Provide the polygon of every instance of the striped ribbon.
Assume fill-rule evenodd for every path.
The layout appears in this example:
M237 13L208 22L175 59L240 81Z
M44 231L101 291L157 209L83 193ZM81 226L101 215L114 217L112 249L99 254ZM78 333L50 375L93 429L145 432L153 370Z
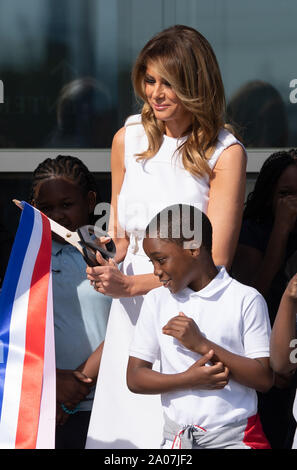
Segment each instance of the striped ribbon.
M54 448L55 432L55 359L51 268L51 233L49 221L44 215L27 203L23 203L23 209L7 269L0 297L0 448L11 449L23 449Z
M195 429L201 434L207 433L206 432L206 430L200 426L196 425L190 425L192 426L187 426L183 428L178 432L176 434L173 441L171 449L181 449L182 447L182 437L186 430L191 429Z

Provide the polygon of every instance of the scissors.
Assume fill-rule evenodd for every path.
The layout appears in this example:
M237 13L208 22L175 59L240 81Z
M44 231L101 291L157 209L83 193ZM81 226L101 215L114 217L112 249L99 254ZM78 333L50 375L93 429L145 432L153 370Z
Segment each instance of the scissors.
M116 253L116 248L112 239L103 247L98 244L100 237L106 237L110 238L108 234L94 225L86 225L79 228L74 232L69 231L64 227L53 220L46 216L50 223L51 231L58 235L70 244L80 251L87 264L91 267L98 266L99 264L96 258L96 252L99 251L104 259L108 261L109 259L114 257ZM15 199L12 201L21 209L23 209L23 203Z

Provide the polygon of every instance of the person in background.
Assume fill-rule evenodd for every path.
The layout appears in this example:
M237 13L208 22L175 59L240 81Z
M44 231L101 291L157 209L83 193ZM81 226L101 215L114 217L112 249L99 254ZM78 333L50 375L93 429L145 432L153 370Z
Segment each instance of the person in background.
M269 83L259 80L254 80L246 83L232 96L227 106L227 118L237 131L245 147L260 148L266 147L275 148L287 147L289 131L288 122L288 117L285 103L277 89Z
M232 276L244 284L253 286L263 295L267 302L271 325L273 326L281 298L287 286L286 265L288 261L297 248L297 152L294 148L288 151L281 151L273 153L264 163L257 178L254 189L248 196L243 218L243 222L236 252L232 268ZM275 386L266 394L259 394L259 410L264 430L273 448L291 447L292 433L292 417L291 413L294 387L287 378L276 375Z
M48 148L106 148L110 146L110 136L114 130L113 121L113 113L110 94L101 82L93 77L81 77L66 84L60 91L57 101L57 124L56 128L48 138L45 146Z
M291 279L282 297L278 311L276 316L271 335L271 365L277 374L283 374L289 377L294 376L295 382L295 390L297 382L296 378L297 362L297 279L297 272ZM295 420L295 428L296 430L297 414L297 395L296 393L293 409L293 413ZM295 431L295 436L293 441L292 448L297 449L297 431Z

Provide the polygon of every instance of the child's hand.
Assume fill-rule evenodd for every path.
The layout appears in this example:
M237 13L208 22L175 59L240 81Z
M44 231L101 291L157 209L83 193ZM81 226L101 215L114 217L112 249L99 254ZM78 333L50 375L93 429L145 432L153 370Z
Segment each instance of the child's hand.
M291 279L288 284L285 292L287 297L291 300L295 302L297 302L297 272Z
M211 350L203 356L197 361L184 373L189 381L189 385L191 388L206 389L211 390L216 389L220 389L224 388L227 384L229 379L229 369L224 366L222 362L218 362L214 365L208 366L204 365L211 360L214 354L214 350Z
M93 383L93 379L85 375L85 374L78 370L74 370L73 373L73 374L75 377L77 379L82 382L87 384L91 384L92 381Z
M195 352L200 353L202 344L205 339L194 320L186 316L183 312L179 312L179 315L170 319L168 323L162 329L162 333L173 337L180 341L180 343L188 349Z
M275 225L279 227L283 230L285 229L289 234L293 230L297 219L297 196L288 195L290 196L279 197L276 204Z
M64 425L69 417L69 415L63 411L60 405L61 404L57 402L56 405L56 425L62 426L63 425Z
M56 405L56 425L60 425L60 426L64 425L70 416L71 414L68 413L62 408L65 407L69 410L74 410L77 406L77 404L75 403L70 402L62 403L57 402Z
M90 390L90 383L84 383L76 378L72 370L65 370L57 369L56 379L57 397L56 397L58 402L61 403L71 402L72 403L77 404L85 398L89 394Z

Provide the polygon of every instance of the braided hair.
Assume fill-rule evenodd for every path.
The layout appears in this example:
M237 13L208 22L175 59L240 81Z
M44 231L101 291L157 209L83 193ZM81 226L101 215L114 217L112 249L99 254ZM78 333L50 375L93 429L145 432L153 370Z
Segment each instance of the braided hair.
M83 195L87 195L88 191L95 191L97 203L99 198L99 193L94 175L90 172L86 166L79 158L68 155L59 155L55 158L48 158L39 164L33 173L32 185L31 186L30 202L32 203L35 198L35 192L40 183L48 179L55 177L64 177L76 183L81 189ZM93 220L89 222L93 224Z
M257 178L254 189L248 196L243 216L244 219L251 219L260 222L273 221L273 208L272 208L274 192L278 181L285 169L289 166L293 164L297 165L297 149L292 149L288 151L279 151L270 155L264 163Z

